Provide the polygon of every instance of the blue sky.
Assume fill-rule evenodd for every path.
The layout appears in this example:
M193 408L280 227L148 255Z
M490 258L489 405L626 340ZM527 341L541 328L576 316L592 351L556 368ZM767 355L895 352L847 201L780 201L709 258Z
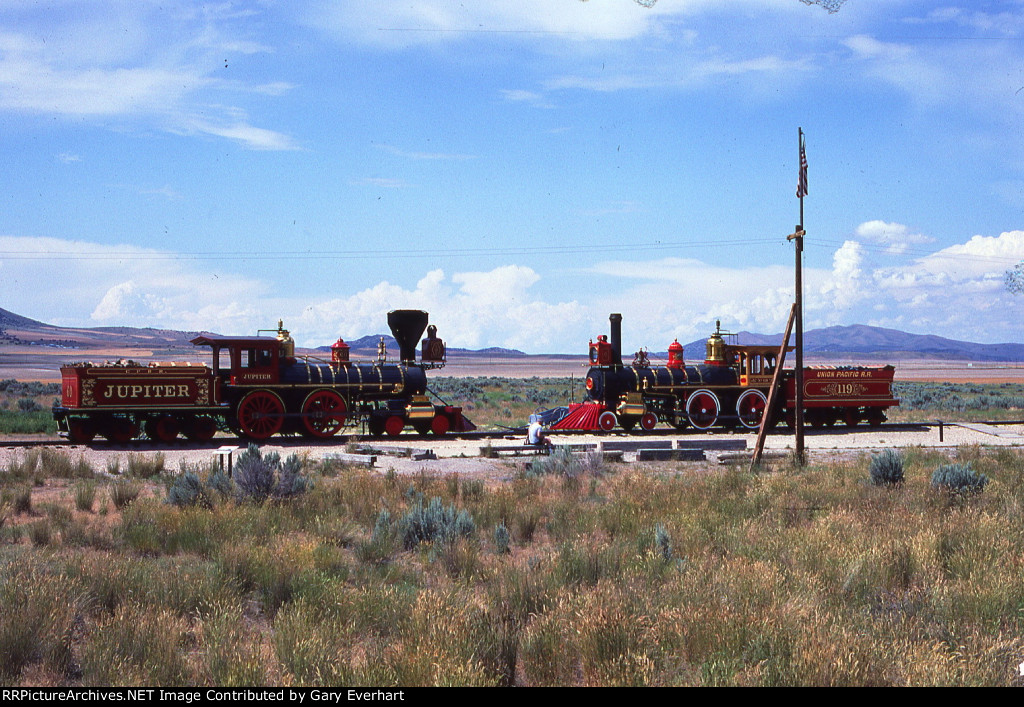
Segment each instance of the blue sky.
M56 324L75 326L129 325L248 334L283 320L303 346L384 331L386 311L402 307L426 308L452 347L510 346L531 352L576 352L607 328L608 312L623 312L625 346L657 349L706 335L721 318L724 329L781 332L793 295L793 249L785 238L797 222L797 128L806 132L810 192L805 202L805 327L864 323L981 342L1024 341L1024 298L1006 292L1002 274L1024 258L1024 2L847 1L836 13L796 0L659 0L648 8L632 0L393 1L297 0L198 3L175 0L6 0L0 7L0 176L0 307Z

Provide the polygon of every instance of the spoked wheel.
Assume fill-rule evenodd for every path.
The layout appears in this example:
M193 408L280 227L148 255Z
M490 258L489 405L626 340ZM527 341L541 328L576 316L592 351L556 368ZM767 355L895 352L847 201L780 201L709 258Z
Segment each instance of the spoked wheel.
M597 422L599 428L603 431L608 432L615 428L618 421L614 413L606 410L599 415Z
M181 426L180 422L174 415L166 414L147 421L145 425L145 431L147 435L151 440L163 442L170 442L176 439L179 433Z
M343 427L347 419L347 406L343 398L336 392L329 390L322 390L311 393L306 399L302 408L303 431L313 437L326 438L333 436Z
M119 444L124 444L135 438L139 432L139 426L132 419L125 417L116 417L111 420L106 427L103 434L111 442Z
M736 408L737 415L740 422L743 426L749 429L756 429L760 427L767 407L767 400L765 396L761 391L754 389L750 389L741 394L737 401Z
M713 426L717 421L720 409L719 399L711 390L702 389L693 393L687 401L686 409L691 424L698 429L707 429Z
M656 427L658 420L656 415L651 412L646 412L641 417L639 421L641 429L647 431L651 431Z
M69 420L68 427L68 440L77 444L87 444L93 441L96 435L96 426L92 421L84 419L77 418Z
M207 416L200 416L187 421L184 432L186 437L191 441L204 442L211 440L215 435L217 431L217 423L215 419Z
M849 427L856 427L859 421L859 417L856 408L849 408L843 413L845 424Z
M255 391L248 394L239 404L237 415L240 428L243 434L251 439L264 440L279 432L283 425L285 408L283 403L277 395L268 391Z

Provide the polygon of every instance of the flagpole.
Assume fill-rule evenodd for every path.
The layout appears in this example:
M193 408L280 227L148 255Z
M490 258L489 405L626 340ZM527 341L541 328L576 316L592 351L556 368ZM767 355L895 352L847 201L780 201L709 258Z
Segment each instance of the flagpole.
M799 165L799 173L797 191L799 202L800 223L796 227L794 233L787 238L794 240L795 250L795 406L794 414L795 440L795 455L798 464L803 465L805 461L804 416L804 385L802 299L802 259L804 231L804 197L807 192L807 167L803 129L798 127Z

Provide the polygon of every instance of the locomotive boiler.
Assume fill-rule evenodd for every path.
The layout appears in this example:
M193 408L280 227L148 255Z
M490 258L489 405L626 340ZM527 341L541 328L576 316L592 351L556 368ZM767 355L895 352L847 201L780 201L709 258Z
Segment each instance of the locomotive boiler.
M400 349L398 361L388 362L382 341L377 361L355 362L349 360L349 347L340 339L331 348L331 359L295 355L294 341L280 321L274 336L242 337L203 335L191 340L192 345L211 348L211 364L76 364L62 367L62 401L53 411L60 432L71 441L85 443L99 435L122 444L144 433L149 439L168 442L182 435L194 441L209 441L220 428L254 440L265 440L279 433L297 433L326 440L346 427L363 424L370 434L396 436L408 428L438 435L475 429L459 407L433 403L428 396L426 370L445 365L446 349L433 326L428 327L428 313L418 310L396 310L388 313L388 322ZM416 357L417 342L426 329L419 362Z
M663 366L652 366L643 350L637 353L631 365L624 364L621 352L621 314L611 314L611 340L605 334L590 342L590 366L585 383L587 399L583 404L570 406L567 415L551 426L557 430L612 430L616 428L652 430L661 421L681 430L688 427L703 430L718 426L757 429L763 424L773 426L781 420L793 425L796 403L795 374L791 368L781 371L772 410L767 408L778 358L778 346L741 345L729 340L718 322L715 332L707 339L704 362L686 364L683 347L677 340L668 347L668 362ZM863 421L876 426L885 420L886 409L899 404L892 394L894 367L819 366L804 368L804 417L812 427L830 426L840 421L852 427Z

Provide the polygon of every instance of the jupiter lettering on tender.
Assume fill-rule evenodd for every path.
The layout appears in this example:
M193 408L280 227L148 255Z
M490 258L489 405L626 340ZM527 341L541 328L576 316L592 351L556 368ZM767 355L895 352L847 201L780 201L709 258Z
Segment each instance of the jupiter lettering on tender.
M120 384L107 386L102 397L109 399L164 398L174 398L189 397L189 386L185 384Z

